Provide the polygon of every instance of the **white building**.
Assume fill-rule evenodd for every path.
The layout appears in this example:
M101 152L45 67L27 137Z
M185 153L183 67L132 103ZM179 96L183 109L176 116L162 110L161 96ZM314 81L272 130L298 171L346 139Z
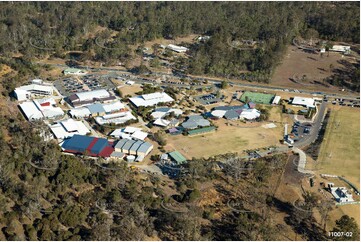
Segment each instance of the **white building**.
M275 96L272 102L272 104L274 104L278 105L281 99L281 97L279 96Z
M170 97L167 93L163 92L155 92L157 93L146 94L130 98L129 99L134 106L138 107L143 106L147 107L148 106L152 106L156 105L160 103L165 103L172 102L175 100L174 99Z
M113 113L128 111L125 107L124 104L119 101L114 102L102 104L100 103L93 104L82 107L74 108L69 111L69 113L72 117L76 118L80 118L89 117L90 115L95 116L103 116L109 114L115 114Z
M219 118L223 118L225 114L227 111L228 110L214 110L210 113L215 117Z
M63 139L68 138L74 135L74 134L85 135L89 133L90 133L90 131L85 125L82 121L76 121L72 119L68 119L68 120L61 121L55 124L51 125L49 125L52 132L57 139Z
M182 114L183 112L182 110L178 109L171 108L165 107L163 108L158 108L154 110L155 111L151 113L152 118L155 119L162 118L168 114L172 113L173 112L175 116L178 116Z
M170 121L163 119L160 118L156 119L153 123L154 125L163 127L167 127L170 123Z
M113 131L110 135L117 138L123 138L137 140L145 140L145 139L148 135L148 133L142 131L141 128L131 127L132 126L128 126L125 128L121 129L117 129Z
M73 106L76 107L88 105L97 102L110 102L116 100L115 96L112 96L108 91L104 89L99 89L101 90L96 90L85 92L76 93L69 96L68 99Z
M108 114L103 116L95 117L95 121L100 125L109 124L113 123L114 124L121 124L126 122L130 120L136 120L137 118L133 116L131 112L129 111L123 111L125 112L120 112L112 114Z
M315 100L312 98L298 97L294 97L294 99L292 101L292 105L296 105L303 106L309 108L315 108Z
M182 46L172 45L174 44L170 44L166 47L169 49L178 53L183 53L189 50L188 49L188 48Z
M351 50L350 46L337 45L333 45L331 49L329 50L337 52L350 53L351 51Z
M106 98L110 96L110 94L107 90L103 89L99 89L101 90L95 90L86 92L82 92L74 94L75 97L74 98L72 101L81 101L79 102L92 100L95 98Z
M19 104L20 107L25 116L29 121L45 119L52 119L62 117L64 114L63 110L59 107L56 107L56 103L54 99L50 98L48 99L42 99L25 102Z
M32 84L23 86L16 88L15 87L14 94L17 100L22 101L29 99L33 96L49 96L53 95L53 87L51 86L35 84L34 83Z
M251 120L258 119L256 118L260 117L260 113L261 114L259 110L255 109L243 109L239 117L241 119Z
M331 187L331 194L335 197L336 201L341 203L346 202L352 202L354 201L352 195L346 188L347 187Z

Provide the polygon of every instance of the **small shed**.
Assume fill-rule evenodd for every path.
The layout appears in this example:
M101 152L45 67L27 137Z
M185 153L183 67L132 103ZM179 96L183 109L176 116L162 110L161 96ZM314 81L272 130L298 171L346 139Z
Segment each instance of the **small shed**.
M186 162L186 158L179 152L178 151L174 151L167 154L171 157L171 159L175 161L177 165L178 165L182 164Z

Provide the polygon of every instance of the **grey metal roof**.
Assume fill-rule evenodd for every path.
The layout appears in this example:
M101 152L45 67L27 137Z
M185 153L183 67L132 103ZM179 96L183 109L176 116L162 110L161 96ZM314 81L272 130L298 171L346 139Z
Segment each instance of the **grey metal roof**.
M215 107L214 110L223 110L225 111L230 110L241 109L244 107L242 106L218 106L220 107Z
M130 150L130 149L134 143L138 142L133 140L129 140L124 144L125 145L121 148L125 150Z
M138 148L137 152L146 152L151 146L152 148L152 144L148 142L145 142Z
M111 154L111 157L120 157L120 158L124 157L124 153L115 151Z
M199 126L203 127L211 125L210 124L210 122L202 117L201 115L191 115L193 116L189 116L187 121L183 123L182 122L182 127L189 129L194 129L198 127Z
M145 142L139 140L137 141L133 144L129 150L131 151L135 151L136 152L140 146Z
M105 112L105 111L102 104L96 103L97 104L93 104L88 106L87 107L92 114L95 113L101 113Z
M240 114L234 110L230 110L226 112L225 115L224 115L226 119L234 119L238 118Z
M182 127L186 128L187 129L193 129L198 127L196 126L198 126L196 122L192 121L187 121L183 123L182 122Z
M210 124L210 122L208 120L204 119L202 120L198 120L197 123L198 126L202 126L203 127L211 125Z
M128 143L126 142L130 140L126 139L122 139L120 140L119 140L115 146L115 148L121 149L123 145L124 147L125 143Z

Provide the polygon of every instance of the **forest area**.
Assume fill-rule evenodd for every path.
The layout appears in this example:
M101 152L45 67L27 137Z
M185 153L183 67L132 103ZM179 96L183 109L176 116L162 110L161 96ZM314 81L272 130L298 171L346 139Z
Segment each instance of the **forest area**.
M182 63L190 74L203 74L231 78L244 77L244 71L252 73L263 82L268 82L274 68L281 60L286 48L295 36L302 36L306 38L317 37L327 40L359 43L359 37L359 14L359 4L355 2L196 2L124 2L120 3L94 2L70 2L66 3L48 2L7 2L0 5L0 54L9 57L16 53L30 59L51 53L54 57L64 57L65 52L71 50L83 51L82 59L109 62L118 61L127 62L134 55L128 45L141 45L145 42L160 38L170 39L191 34L210 35L212 39L202 44L189 46L191 58ZM253 40L258 42L257 48L247 51L236 49L229 46L230 41Z
M285 240L279 233L284 226L289 226L304 240L329 240L322 228L314 224L315 218L310 215L301 215L287 202L278 200L268 188L281 176L287 159L283 154L255 160L252 171L246 172L235 164L248 164L229 154L203 159L192 160L183 167L189 172L174 180L173 187L177 195L169 196L165 191L167 186L157 176L147 175L141 178L124 163L111 170L98 167L93 160L82 156L70 156L62 153L57 142L44 140L45 124L25 122L9 94L19 84L39 74L43 67L34 63L34 58L42 58L50 53L55 57L63 57L65 52L71 50L83 51L82 59L102 61L126 60L134 55L128 45L138 45L157 38L173 38L190 34L211 35L213 39L203 44L189 47L191 57L187 63L189 74L206 74L224 77L238 77L244 69L268 78L294 36L315 34L325 39L359 43L359 33L359 2L351 2L146 2L0 2L0 63L10 67L12 71L0 78L0 240L148 240L152 239L169 240ZM252 52L236 51L227 45L228 39L253 39L264 43ZM238 199L250 199L257 204L257 208L245 213L229 209L227 197ZM211 183L221 198L217 203L199 204L200 199L206 195L206 189L200 189L206 183ZM359 236L357 225L350 217L341 217L333 231L353 231L355 236ZM285 224L279 225L272 222L271 209L286 214ZM313 194L305 196L306 206L322 211ZM164 204L177 204L187 209L186 213L164 210ZM96 43L97 38L107 39L115 31L114 41L105 44L108 49L99 47ZM239 192L250 186L261 195L252 198L252 194ZM217 169L220 161L228 163L223 170Z

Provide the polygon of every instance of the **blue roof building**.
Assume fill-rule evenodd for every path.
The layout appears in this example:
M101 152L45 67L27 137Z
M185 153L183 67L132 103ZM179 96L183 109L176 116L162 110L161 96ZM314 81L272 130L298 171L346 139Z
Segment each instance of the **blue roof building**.
M62 146L65 150L69 150L76 151L81 153L86 151L86 150L94 139L93 137L85 136L75 134L72 138L65 140Z
M93 116L93 114L99 114L104 113L106 112L104 108L103 109L103 105L99 103L96 103L88 106L87 107Z
M98 154L108 145L108 141L107 140L102 138L98 138L96 142L91 148L91 150L90 148L91 153Z

